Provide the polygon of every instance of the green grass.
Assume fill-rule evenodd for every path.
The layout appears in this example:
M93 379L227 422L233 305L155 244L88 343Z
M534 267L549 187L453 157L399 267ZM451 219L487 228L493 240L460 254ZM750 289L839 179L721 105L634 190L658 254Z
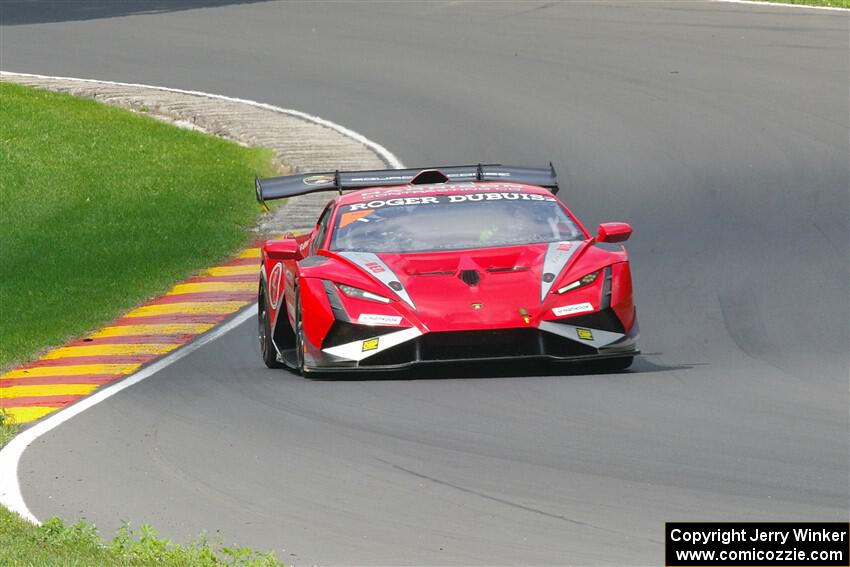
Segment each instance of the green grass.
M831 7L846 8L850 8L850 0L760 0L764 2L781 3L802 5Z
M246 547L230 547L210 542L202 535L188 545L175 544L159 536L152 527L145 525L135 531L125 524L109 542L102 540L93 524L83 521L67 526L58 518L51 518L41 526L36 526L0 506L0 565L9 566L57 567L148 566L179 567L215 567L227 565L246 567L277 567L283 565L270 553L258 553Z
M172 283L219 261L250 240L246 228L256 221L259 210L252 198L254 174L273 175L270 150L247 148L201 133L180 129L145 116L88 100L0 82L0 318L0 370L29 359L48 346L57 345L95 329L140 302L167 290Z
M18 433L20 426L12 421L11 416L5 412L3 408L0 408L0 449L4 446Z

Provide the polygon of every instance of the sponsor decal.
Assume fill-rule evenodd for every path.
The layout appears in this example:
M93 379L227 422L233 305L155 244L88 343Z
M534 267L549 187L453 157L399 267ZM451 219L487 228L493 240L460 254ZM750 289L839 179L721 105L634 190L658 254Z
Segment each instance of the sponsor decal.
M483 305L482 303L472 303L471 306L472 310L477 311L482 309Z
M379 338L374 338L370 339L362 341L362 352L365 352L377 349L379 344Z
M449 195L379 199L349 205L347 211L367 210L385 207L419 205L427 205L450 204L465 202L507 200L548 201L558 201L553 197L539 194L512 192L489 192L485 193L457 194Z
M576 328L576 332L579 339L591 341L594 339L592 331L590 329L580 328Z
M550 291L557 277L563 270L573 255L578 251L580 247L578 243L572 243L568 241L562 241L548 244L546 254L544 258L543 273L541 284L541 303L545 301L547 295ZM545 274L553 274L556 276L549 279Z
M363 211L346 212L341 215L339 224L339 228L343 228L357 221L368 222L368 219L366 218L374 212L373 210L367 210Z
M352 177L351 180L352 183L380 183L392 181L404 181L408 178L398 175L393 176L391 175L384 175L382 176L360 177Z
M364 264L371 272L376 274L381 273L386 271L379 263L375 262L365 262Z
M588 302L563 306L553 308L552 311L554 315L559 317L574 314L594 311L592 304Z
M408 205L437 204L441 203L437 197L433 197L425 196L421 197L391 198L384 200L374 200L364 203L357 203L349 206L349 211L366 210L380 208L386 206L404 206Z
M510 183L490 183L484 186L473 183L448 183L440 185L438 191L442 193L467 192L496 191L507 191L514 192L523 191L523 186ZM380 189L364 192L360 194L363 200L378 198L385 198L393 196L408 196L412 194L430 194L435 192L435 188L426 186L421 187L415 186L405 186L401 188ZM448 176L453 179L455 175Z
M448 195L448 203L455 203L468 201L501 200L520 200L543 201L557 201L552 197L548 197L544 195L527 193L508 193L484 193L470 194Z
M283 264L278 261L272 269L268 278L268 282L269 300L272 308L275 309L279 308L283 290L281 284L281 279L283 272Z
M332 175L314 175L305 177L302 180L305 185L320 185L334 182L336 178Z
M361 314L358 318L358 323L368 325L399 325L402 319L402 316L395 316L376 314Z
M401 283L397 281L396 276L388 266L375 253L355 252L339 252L341 256L354 263L385 285L396 292L397 295L415 310L415 305Z

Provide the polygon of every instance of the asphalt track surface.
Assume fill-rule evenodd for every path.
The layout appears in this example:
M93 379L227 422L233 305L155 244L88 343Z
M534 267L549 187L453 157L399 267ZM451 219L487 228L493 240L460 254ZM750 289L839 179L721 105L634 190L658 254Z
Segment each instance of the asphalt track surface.
M317 114L352 128L392 149L407 165L488 161L536 164L555 160L563 181L562 198L591 226L608 219L630 221L636 230L630 245L645 356L627 374L574 375L557 369L464 367L412 373L383 380L315 381L263 368L255 345L253 321L63 425L26 450L21 465L24 496L36 516L87 517L109 532L123 518L153 523L172 539L187 538L205 529L299 563L578 564L660 563L666 520L848 520L848 14L699 2L370 5L297 5L270 3L89 2L52 4L3 2L0 48L5 70L155 84L245 97Z

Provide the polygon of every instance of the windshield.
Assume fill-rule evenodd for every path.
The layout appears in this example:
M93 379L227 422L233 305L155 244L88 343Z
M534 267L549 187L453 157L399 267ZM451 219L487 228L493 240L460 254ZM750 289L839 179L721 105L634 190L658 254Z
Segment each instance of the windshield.
M582 239L584 235L554 197L525 193L491 193L394 198L343 205L338 212L330 249L337 251L386 252L395 253L492 247Z

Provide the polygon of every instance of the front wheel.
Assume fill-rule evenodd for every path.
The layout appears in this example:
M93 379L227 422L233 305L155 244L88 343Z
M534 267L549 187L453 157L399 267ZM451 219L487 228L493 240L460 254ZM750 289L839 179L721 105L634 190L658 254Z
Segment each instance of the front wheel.
M263 283L261 282L258 295L258 341L263 361L268 368L282 368L284 365L277 360L277 351L273 343L268 306L267 306L265 290Z

